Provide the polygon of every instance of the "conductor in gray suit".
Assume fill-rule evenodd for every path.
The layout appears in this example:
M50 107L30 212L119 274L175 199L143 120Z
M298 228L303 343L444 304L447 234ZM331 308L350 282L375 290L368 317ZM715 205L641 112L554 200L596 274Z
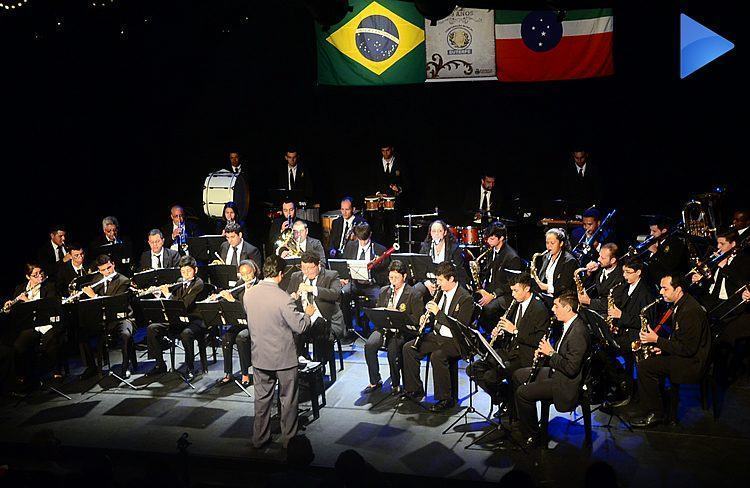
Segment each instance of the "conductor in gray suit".
M298 358L295 347L294 334L302 334L312 326L310 318L316 311L315 305L311 304L304 313L296 311L292 298L279 287L285 266L284 258L271 254L264 262L263 271L265 279L244 293L244 305L247 312L251 341L251 353L253 358L255 405L254 429L252 441L255 448L260 448L270 440L270 425L271 409L275 380L279 380L280 400L281 404L280 421L284 448L292 437L296 435L298 427Z

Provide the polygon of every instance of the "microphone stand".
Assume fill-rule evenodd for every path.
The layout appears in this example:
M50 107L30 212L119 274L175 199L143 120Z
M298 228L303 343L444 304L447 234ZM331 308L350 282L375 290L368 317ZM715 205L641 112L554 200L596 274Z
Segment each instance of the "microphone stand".
M409 253L412 253L412 233L413 229L412 220L414 218L437 217L439 212L438 211L438 207L435 206L434 213L420 214L409 214L403 217L408 220L408 233L409 249Z

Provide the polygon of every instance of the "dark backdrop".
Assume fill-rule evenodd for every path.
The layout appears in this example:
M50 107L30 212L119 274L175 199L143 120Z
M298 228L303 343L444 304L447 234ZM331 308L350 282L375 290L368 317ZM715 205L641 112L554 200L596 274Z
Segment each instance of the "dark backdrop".
M73 238L86 243L99 231L101 217L112 214L120 219L123 232L140 244L147 229L165 224L171 204L179 201L200 215L202 182L210 171L225 165L228 149L237 147L261 176L273 165L283 164L282 153L287 143L297 144L316 177L323 210L336 208L340 194L364 195L367 183L361 176L366 165L378 163L380 140L391 138L416 179L413 203L418 211L462 201L466 184L476 185L480 167L488 165L498 170L500 190L520 195L531 207L550 199L557 191L554 176L572 146L589 146L597 163L605 168L607 204L620 209L620 225L635 230L643 213L665 212L676 217L681 202L717 183L727 183L735 201L748 201L738 188L746 174L744 144L746 96L741 72L746 59L735 1L682 2L682 9L737 43L737 49L686 80L678 80L678 2L628 1L615 4L616 76L610 79L539 84L451 83L365 88L317 87L312 18L299 2L180 1L132 1L117 10L91 10L81 1L53 2L34 1L31 7L0 16L0 39L4 45L1 86L4 140L1 151L4 171L6 270L2 278L3 290L20 280L22 262L46 240L46 229L53 221L66 223ZM250 181L252 189L268 185L262 176Z

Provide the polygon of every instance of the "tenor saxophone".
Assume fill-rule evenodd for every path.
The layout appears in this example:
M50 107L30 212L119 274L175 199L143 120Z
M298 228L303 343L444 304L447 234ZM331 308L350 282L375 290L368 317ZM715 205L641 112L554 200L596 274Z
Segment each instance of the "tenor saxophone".
M639 338L638 340L631 342L631 348L635 356L636 362L640 362L648 358L653 355L653 346L642 344ZM645 316L646 311L662 301L663 297L660 297L651 303L642 308L639 314L641 325L640 331L647 333L649 328L648 320Z

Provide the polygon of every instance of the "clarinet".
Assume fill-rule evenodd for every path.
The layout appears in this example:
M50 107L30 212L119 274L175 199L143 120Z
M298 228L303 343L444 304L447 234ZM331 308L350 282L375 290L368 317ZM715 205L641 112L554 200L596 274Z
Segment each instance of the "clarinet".
M529 375L523 385L527 385L535 380L542 366L542 362L541 355L535 353ZM547 331L543 337L540 342L547 340L551 335L552 331L555 321L555 317L550 317L550 323L549 327Z
M411 348L417 350L419 347L419 343L421 339L424 335L423 333L428 323L430 323L434 320L435 316L430 312L426 311L420 318L419 326L420 325L417 335L417 337L414 342L411 346ZM439 304L443 294L443 290L439 288L436 292L435 297L431 300L438 304Z
M499 329L497 334L493 337L491 339L489 343L490 347L492 347L498 337L504 338L505 332L500 326L502 319L507 319L514 305L520 306L520 303L514 300L508 307L502 317L498 322L495 329ZM517 306L514 312L514 314L516 309L517 311ZM516 325L517 328L517 324Z

